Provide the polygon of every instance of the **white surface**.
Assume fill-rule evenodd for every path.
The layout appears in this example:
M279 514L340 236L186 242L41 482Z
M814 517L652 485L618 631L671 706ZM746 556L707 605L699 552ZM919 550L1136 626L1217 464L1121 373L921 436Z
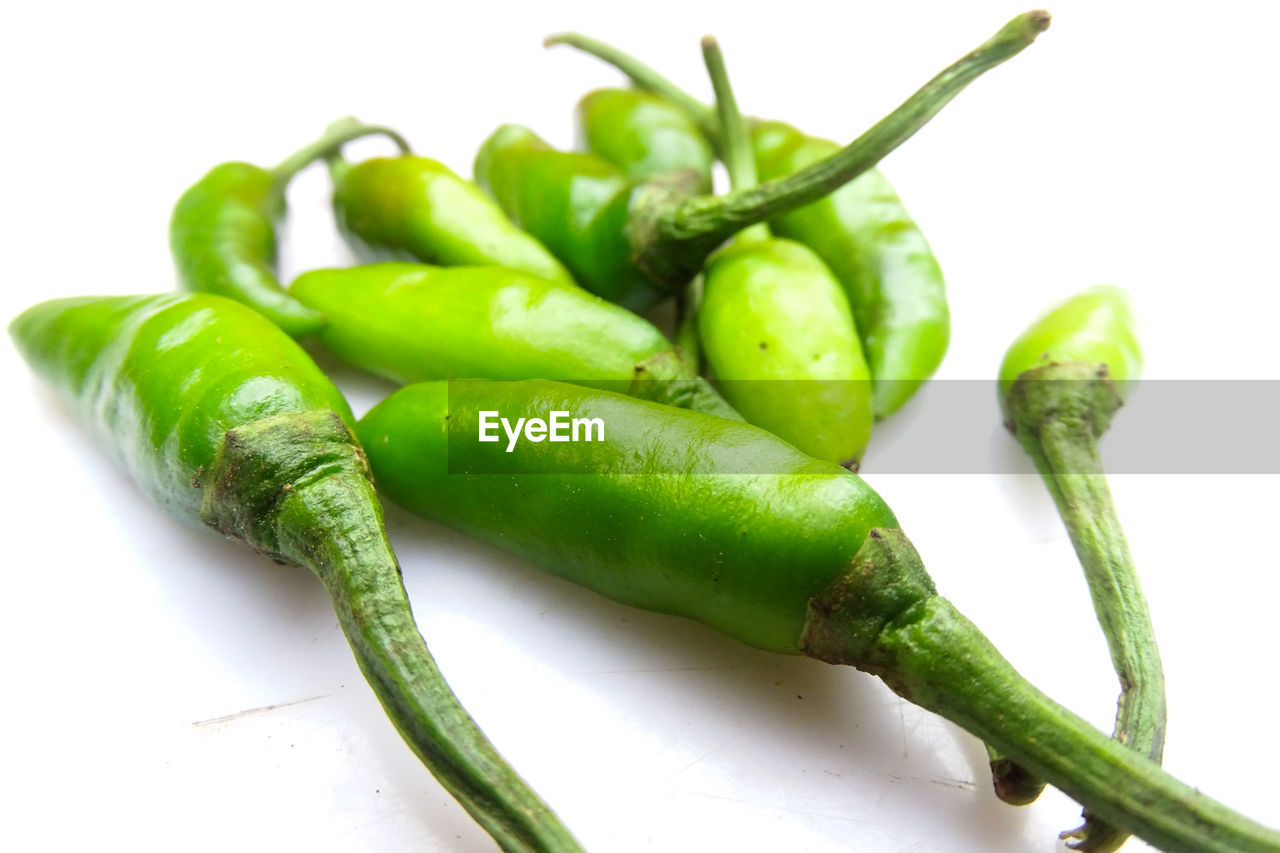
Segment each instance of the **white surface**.
M19 4L7 13L0 76L6 82L3 317L47 296L168 290L174 284L165 226L175 197L215 162L240 158L271 164L347 112L400 127L421 150L468 174L473 150L500 121L526 122L560 145L571 142L571 106L582 91L617 79L592 59L539 47L543 34L572 27L616 42L705 93L696 38L710 30L720 35L745 112L789 119L812 132L847 139L1022 8L1011 2L786 5L781 16L747 4L325 4ZM0 349L6 399L4 620L0 846L14 850L489 850L492 845L401 744L353 665L318 583L156 513L5 346ZM953 726L904 704L868 676L749 650L696 625L617 606L393 508L388 519L421 627L454 687L494 741L593 851L1053 851L1078 809L1055 792L1019 811L990 796L981 745ZM973 87L884 165L943 260L952 299L955 334L944 377L990 378L1008 341L1046 304L1090 283L1117 282L1137 297L1150 377L1278 377L1274 329L1280 302L1274 251L1280 227L1274 84L1280 7L1270 3L1217 3L1208 15L1179 4L1062 3L1041 42ZM1113 483L1162 643L1170 690L1167 767L1179 777L1270 825L1278 825L1274 602L1280 599L1277 477L1116 477ZM1034 682L1108 731L1117 687L1071 549L1041 485L1032 477L901 476L876 478L944 590ZM296 183L284 246L284 274L347 260L328 222L325 178L315 169ZM387 390L344 371L338 378L361 411ZM1196 412L1217 421L1230 442L1230 412Z

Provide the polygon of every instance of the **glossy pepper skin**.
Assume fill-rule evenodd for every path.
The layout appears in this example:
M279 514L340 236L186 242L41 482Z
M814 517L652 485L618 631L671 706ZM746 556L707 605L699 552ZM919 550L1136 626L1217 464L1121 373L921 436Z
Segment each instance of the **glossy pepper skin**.
M881 420L899 409L937 369L950 345L950 316L942 270L923 234L883 174L873 168L814 203L771 218L770 225L776 234L807 245L826 263L843 287L854 315L874 382L873 404L876 417ZM760 179L769 180L796 172L839 151L837 143L805 135L791 126L778 122L757 122L750 134Z
M693 192L708 193L712 190L712 171L715 161L715 153L696 125L682 110L659 96L637 89L602 88L588 93L577 103L576 112L580 146L620 167L630 180L644 180L660 175L681 172L692 173L697 179L690 185Z
M685 364L678 352L656 327L637 315L568 283L553 281L501 267L434 267L420 264L388 263L304 273L290 287L297 300L327 314L330 323L318 334L321 341L342 360L400 383L452 378L553 379L598 386L673 405L739 418L723 399Z
M514 551L546 569L630 605L695 618L753 646L790 654L799 653L808 598L837 578L874 528L896 528L896 519L880 497L857 475L806 455L761 429L601 391L553 382L444 382L413 385L398 391L366 415L357 428L385 493L407 508ZM564 410L572 417L603 418L606 442L521 445L513 452L476 441L480 409L522 415ZM716 473L729 460L742 460L735 473ZM474 462L484 474L462 474ZM758 523L766 506L769 523Z
M339 392L299 347L267 319L240 304L216 296L201 294L54 300L29 308L9 328L25 360L72 406L145 493L173 515L193 525L203 524L279 561L309 568L324 584L359 665L388 714L414 752L500 845L509 850L578 850L576 844L545 805L502 760L449 690L416 628L362 450L351 431L351 413Z
M285 292L275 274L277 252L275 226L286 210L281 180L269 170L242 161L217 165L181 196L174 209L170 225L170 244L181 286L189 291L213 293L249 304L289 334L296 336L312 333L324 324L323 315L298 303Z
M1155 764L1102 734L1027 684L969 621L939 595L884 502L856 474L806 456L763 429L601 391L553 382L451 382L410 386L389 396L356 426L384 494L408 508L522 555L537 565L625 603L693 618L758 647L856 666L882 678L899 694L960 724L1094 811L1164 849L1184 851L1280 851L1280 834L1259 826L1168 776ZM525 442L508 454L503 444L478 442L479 412L496 410L506 419L547 417L550 410L605 422L605 441L592 443Z
M758 241L737 242L713 255L704 273L704 287L697 317L701 349L723 395L743 417L783 438L810 455L831 462L851 464L860 459L870 439L872 424L872 384L846 298L831 272L808 248L792 241L770 238Z
M1141 371L1142 359L1127 293L1116 287L1102 286L1083 291L1049 309L1012 343L1000 368L998 386L1005 422L1035 463L1061 515L1083 569L1121 687L1114 738L1158 763L1162 758L1167 716L1163 671L1153 627L1134 562L1107 483L1097 443ZM1129 833L1086 809L1084 825L1069 834L1075 848L1093 853L1109 853L1123 845Z
M474 161L475 182L493 196L512 221L539 240L564 263L581 287L637 312L652 306L665 294L634 265L628 233L632 200L644 187L633 182L611 163L592 155L557 151L528 128L503 124L484 142Z
M336 157L329 159L334 185L333 203L339 225L350 241L362 249L390 252L393 256L447 266L474 265L504 266L555 281L573 283L569 272L538 240L516 226L488 195L438 161L423 156L405 155L372 159L352 165Z

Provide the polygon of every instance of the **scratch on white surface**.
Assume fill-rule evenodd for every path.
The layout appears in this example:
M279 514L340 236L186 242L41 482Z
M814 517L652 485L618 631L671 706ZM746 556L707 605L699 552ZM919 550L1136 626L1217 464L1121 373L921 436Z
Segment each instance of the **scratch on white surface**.
M328 698L329 694L322 694L287 702L267 705L244 710L221 716L193 722L191 726L198 727L220 724L233 721L248 716L262 714L282 708L303 704L321 699Z
M663 782L669 782L690 769L728 746L733 741L727 741L714 747L664 778Z
M888 826L889 824L879 821L871 821L864 818L796 808L770 803L762 803L751 800L701 792L690 792L692 795L750 806L755 808L770 810L851 823L864 826Z
M895 783L926 784L933 784L965 791L974 791L976 787L975 783L971 780L942 777L923 777L886 774L888 779Z

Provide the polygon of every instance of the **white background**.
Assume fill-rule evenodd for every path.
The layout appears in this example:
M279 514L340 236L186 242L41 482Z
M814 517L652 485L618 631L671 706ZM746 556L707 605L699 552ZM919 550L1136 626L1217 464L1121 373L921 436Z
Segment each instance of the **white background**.
M165 291L175 283L165 236L173 200L215 162L237 158L272 164L347 112L400 127L420 150L469 175L472 152L499 122L526 122L558 145L571 143L571 107L580 93L618 77L587 57L539 47L545 33L573 28L614 41L705 93L697 37L719 34L744 110L846 140L1023 8L1011 3L532 3L20 4L7 11L0 57L5 94L2 317L49 296ZM491 844L400 743L353 664L320 587L305 571L285 568L158 514L4 345L5 542L0 846L15 850L491 850ZM393 508L388 519L421 627L451 682L486 732L593 851L1053 851L1078 810L1056 792L1019 811L990 796L981 745L953 726L901 702L869 676L747 649L694 624L618 606ZM1211 15L1183 4L1063 2L1039 44L975 84L884 165L944 264L953 305L954 339L942 376L991 378L1007 343L1046 304L1090 283L1119 283L1135 294L1152 378L1277 377L1277 212L1276 3L1214 3ZM1189 477L1116 477L1112 485L1140 567L1167 665L1170 717L1166 766L1182 779L1271 825L1278 825L1276 712L1277 476ZM1117 687L1071 549L1041 484L1033 477L885 476L872 481L894 507L941 586L1034 683L1108 731ZM283 246L283 275L349 259L331 231L324 175L312 169L295 184ZM358 412L380 399L388 387L339 372ZM1211 419L1230 443L1232 412L1201 411L1188 399L1186 417ZM999 431L992 394L992 446L1020 453Z

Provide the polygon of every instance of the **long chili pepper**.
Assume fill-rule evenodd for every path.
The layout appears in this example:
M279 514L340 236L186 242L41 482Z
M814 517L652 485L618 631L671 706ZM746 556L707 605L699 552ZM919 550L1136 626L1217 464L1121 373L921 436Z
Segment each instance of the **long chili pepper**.
M1166 850L1224 853L1277 853L1280 836L1172 778L1150 759L1108 737L1031 686L936 589L887 504L859 477L838 466L813 459L761 428L600 391L552 382L438 382L404 387L371 410L356 426L382 491L402 506L523 556L542 568L629 605L692 618L753 646L855 667L880 677L898 694L957 723L1084 805L1092 813ZM572 419L598 419L608 426L602 442L524 443L510 452L500 444L476 441L483 414L496 411L508 419L545 417L553 409Z
M816 254L800 243L773 237L763 222L740 231L731 244L715 253L707 262L696 320L702 352L724 395L746 419L781 436L809 454L828 461L850 464L859 460L870 436L872 421L870 377L849 306L839 282ZM746 135L718 45L709 37L703 40L703 53L715 88L732 190L743 191L755 186L755 169Z
M9 329L30 367L66 399L149 497L179 519L217 531L279 561L308 568L323 583L358 664L397 729L424 764L503 849L510 851L577 851L579 847L553 813L502 759L449 689L417 629L395 557L388 542L364 452L351 431L352 416L341 394L297 345L267 319L240 304L217 296L199 294L49 300L26 310Z
M497 379L555 379L607 388L654 401L737 419L741 418L654 325L635 314L572 285L497 266L436 267L419 264L387 263L348 268L313 270L300 275L289 290L301 303L324 313L329 321L317 336L341 360L400 383L461 377Z
M1162 758L1167 716L1163 672L1148 609L1104 473L1097 443L1141 371L1142 359L1126 294L1115 287L1098 287L1078 294L1051 308L1016 339L1007 352L999 372L1000 401L1007 425L1034 461L1060 512L1084 572L1121 686L1114 737L1128 747L1158 763ZM1114 851L1128 838L1125 830L1086 808L1084 826L1064 834L1077 850Z
M818 254L840 281L850 302L875 384L872 398L877 419L886 417L901 407L938 368L949 344L950 320L943 275L925 237L886 178L874 167L820 200L769 219L776 234L806 244ZM641 90L602 89L584 96L578 107L579 133L591 151L622 167L634 178L657 176L661 169L699 169L693 140L710 140L723 154L726 147L714 110L647 65L603 42L572 32L547 37L546 46L567 44L617 67ZM770 180L799 171L839 151L838 143L810 136L783 122L752 120L750 124L756 169L761 179ZM656 102L686 115L686 124L658 120ZM648 153L653 147L667 153L662 159Z
M393 130L346 119L333 125L325 135L269 170L244 162L222 163L211 170L179 198L170 221L170 244L181 286L190 291L207 292L235 299L253 307L289 334L298 336L314 332L324 324L324 316L289 297L276 277L276 223L285 212L285 191L294 174L349 141L371 135L388 136L405 152L409 145Z

